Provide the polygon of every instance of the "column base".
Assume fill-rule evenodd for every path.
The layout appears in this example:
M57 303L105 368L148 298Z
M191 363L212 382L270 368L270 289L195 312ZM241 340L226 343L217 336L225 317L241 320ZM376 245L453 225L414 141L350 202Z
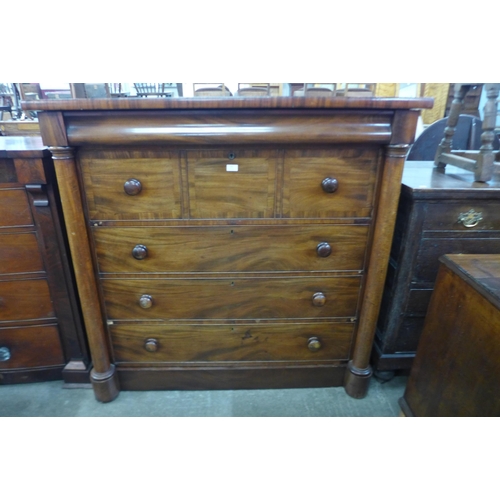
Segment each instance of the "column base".
M367 393L370 379L373 372L371 367L369 366L365 369L359 369L353 366L352 360L348 362L345 374L344 383L344 388L347 394L352 397L357 399L361 399L365 397Z
M110 370L104 373L99 373L94 370L91 370L90 379L96 400L104 403L113 401L119 395L120 389L118 377L115 367L112 364Z

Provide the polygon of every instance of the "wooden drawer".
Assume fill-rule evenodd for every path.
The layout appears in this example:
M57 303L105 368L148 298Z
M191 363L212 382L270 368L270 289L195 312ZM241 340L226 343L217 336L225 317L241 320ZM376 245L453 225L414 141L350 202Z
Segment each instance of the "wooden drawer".
M115 359L116 363L215 362L248 361L297 361L344 360L348 358L355 325L339 323L336 324L282 324L198 325L123 325L110 327ZM308 344L310 337L317 337L322 345L316 353L309 350ZM153 352L146 351L145 344L148 339L155 339L157 350Z
M5 369L18 369L61 365L65 363L57 327L53 325L38 326L19 328L0 328L0 346L8 349L10 355L10 359L4 361L0 361L0 372Z
M275 183L278 152L274 150L231 150L188 151L187 159L189 186L189 195L190 217L195 219L212 218L270 218L275 216Z
M118 228L106 227L93 229L100 273L120 272L230 272L362 270L364 266L368 226L356 225L326 225L282 226L231 226L150 228ZM317 246L323 242L329 243L332 251L329 257L318 257ZM146 247L147 256L141 260L134 258L131 253L138 244Z
M439 257L445 254L458 254L462 253L469 254L493 254L500 253L500 234L495 238L426 238L422 239L415 266L413 279L417 281L434 282L436 278L439 265Z
M176 219L181 217L180 172L180 157L178 151L144 150L104 150L100 151L83 151L78 155L82 172L89 215L90 220ZM127 194L125 190L125 183L132 180L138 181L136 194ZM132 193L136 191L126 188Z
M125 279L105 279L101 281L106 304L107 316L111 320L122 319L229 319L352 317L356 316L360 282L360 277L338 278L264 278L212 279L155 279L147 280ZM314 294L323 294L325 298L324 305L313 305Z
M0 274L7 274L35 272L45 271L41 258L36 235L35 233L0 233Z
M24 189L7 189L5 190L0 190L0 227L29 226L33 226L33 221L28 200L27 195Z
M462 203L449 203L429 204L426 208L426 216L423 223L423 230L455 230L459 231L486 230L500 230L500 203L470 200ZM473 227L466 227L463 222L458 221L462 216L472 210L475 213L481 214L482 220L478 221ZM474 224L474 220L470 223Z
M43 279L35 280L0 281L0 321L10 321L49 318L54 318L55 316L52 305L47 281Z
M377 168L379 161L379 151L374 149L352 148L339 149L290 151L285 151L284 168L283 217L300 218L357 217L372 217ZM322 187L322 181L327 178L336 179L338 186L335 192L331 193L325 192Z

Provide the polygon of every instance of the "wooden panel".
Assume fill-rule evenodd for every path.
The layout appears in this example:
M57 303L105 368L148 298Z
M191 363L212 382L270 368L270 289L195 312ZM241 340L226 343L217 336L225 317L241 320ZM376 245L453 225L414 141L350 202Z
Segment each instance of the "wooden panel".
M196 218L269 218L274 216L275 184L277 152L273 150L269 151L251 150L227 150L188 152L187 157L189 184L190 216Z
M466 231L489 230L500 230L500 207L498 202L479 201L471 199L465 202L459 203L451 203L429 204L426 209L427 215L423 227L424 230L449 230ZM473 227L465 227L463 223L458 221L460 216L471 210L481 215L482 219Z
M318 150L286 151L284 163L284 181L283 216L295 218L355 217L370 217L372 213L379 150L355 148L339 148L328 150ZM332 178L338 180L338 189L333 193L326 193L322 188L322 181L326 178Z
M398 84L396 83L378 83L376 84L375 95L378 97L396 97L398 89Z
M181 217L180 172L179 152L123 150L125 151L107 150L105 151L84 151L79 154L79 160L83 175L90 220L168 219ZM123 184L130 179L136 179L141 183L142 189L137 195L130 195L125 192Z
M431 124L445 116L445 112L450 84L448 83L426 83L424 87L424 97L429 97L434 98L434 106L430 109L426 109L422 111L423 124Z
M35 233L0 233L0 274L31 272L37 272L44 271L44 267L41 258L38 245L37 238Z
M238 319L287 318L354 317L357 312L357 307L360 285L360 277L337 278L290 278L286 279L272 278L196 279L143 280L129 279L105 279L101 281L104 294L108 319L114 319ZM313 305L312 301L314 293L323 293L326 297L326 304L320 307ZM152 306L146 309L141 308L139 303L142 296L151 296Z
M342 359L347 359L353 331L353 324L318 324L228 325L166 325L114 326L110 328L115 354L115 358L118 363L125 362L159 363L163 362L202 361L214 362L221 361L278 361L297 360L312 361ZM311 352L307 347L309 339L314 336L319 338L322 347L316 352ZM154 352L147 352L143 344L150 338L158 339L158 350Z
M11 190L8 189L4 190L0 190L0 227L27 226L33 225L33 221L26 193L24 189L17 189Z
M52 306L47 281L42 279L38 280L14 281L13 282L5 281L0 283L0 321L28 320L29 319L54 318L55 316Z
M332 270L360 270L364 268L365 250L368 227L361 225L328 225L286 226L275 226L173 227L123 228L101 227L93 229L100 271L105 273L114 272L224 272ZM328 242L332 248L332 254L325 258L317 256L316 247L320 242ZM147 246L147 258L139 260L132 257L132 250L138 244Z
M405 313L418 316L425 316L432 293L432 289L413 289L409 291L408 305Z
M13 160L9 158L0 158L0 184L5 183L13 183L17 182L17 177L15 168Z
M0 362L0 372L3 370L40 367L48 366L61 365L65 362L60 341L57 327L53 325L19 328L0 328L0 347L6 347L10 350L11 356L9 360Z

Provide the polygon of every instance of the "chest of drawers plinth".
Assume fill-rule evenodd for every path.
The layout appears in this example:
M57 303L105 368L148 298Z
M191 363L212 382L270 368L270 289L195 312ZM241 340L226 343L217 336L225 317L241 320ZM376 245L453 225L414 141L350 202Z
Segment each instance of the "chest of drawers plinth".
M110 401L123 389L180 389L302 387L343 385L352 397L364 397L371 371L368 363L392 235L403 162L408 145L412 143L419 107L430 107L430 100L274 98L260 99L101 100L36 103L44 141L52 151L62 195L79 286L95 369L92 376L97 400Z

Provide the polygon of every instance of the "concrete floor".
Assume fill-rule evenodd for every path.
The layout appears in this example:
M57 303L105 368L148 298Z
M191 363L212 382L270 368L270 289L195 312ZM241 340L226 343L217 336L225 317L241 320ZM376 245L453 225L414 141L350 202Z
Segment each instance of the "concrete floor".
M372 378L367 396L360 400L350 398L342 387L327 388L270 390L182 391L122 391L114 402L104 404L97 402L91 389L64 389L62 381L0 386L0 416L9 417L219 417L398 417L400 412L398 399L403 395L407 381L406 376L398 376L388 382L381 383Z

